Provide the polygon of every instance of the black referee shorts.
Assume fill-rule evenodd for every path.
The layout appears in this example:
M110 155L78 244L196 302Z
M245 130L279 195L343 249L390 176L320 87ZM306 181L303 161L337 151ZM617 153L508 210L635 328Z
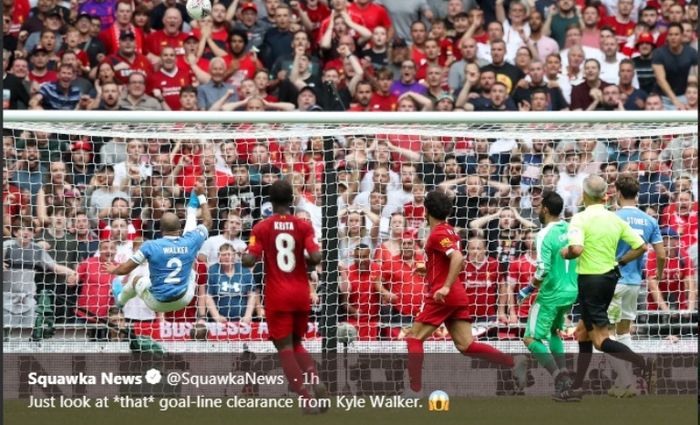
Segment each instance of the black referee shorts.
M581 317L588 332L595 326L600 327L605 327L609 325L608 314L608 308L615 292L616 285L620 276L616 268L604 274L598 275L578 275L578 296L581 312Z

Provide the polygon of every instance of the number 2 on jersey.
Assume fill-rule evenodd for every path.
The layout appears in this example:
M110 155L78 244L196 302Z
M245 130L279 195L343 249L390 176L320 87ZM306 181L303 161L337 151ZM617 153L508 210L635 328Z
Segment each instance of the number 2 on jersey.
M168 268L175 267L175 269L171 272L168 275L164 280L165 283L170 284L178 284L182 281L178 276L182 268L182 263L180 259L176 258L171 258L166 265Z
M295 241L291 234L285 233L279 233L275 239L275 245L277 252L276 260L278 268L282 271L288 273L294 271L296 264L296 258L294 253Z

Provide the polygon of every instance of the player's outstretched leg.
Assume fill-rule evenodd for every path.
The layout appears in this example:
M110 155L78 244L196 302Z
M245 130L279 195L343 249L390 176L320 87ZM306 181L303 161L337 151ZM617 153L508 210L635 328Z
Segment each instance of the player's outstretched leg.
M575 390L581 390L591 361L593 349L593 344L589 337L582 320L578 322L575 334L578 342L579 350L577 360L577 372L572 387Z
M289 336L282 339L273 340L274 345L278 351L278 353L283 371L287 379L291 389L300 396L306 399L312 399L311 395L308 390L304 385L304 378L302 370L297 361L295 353L291 333ZM313 411L313 409L304 409L305 413L319 413Z
M405 396L420 397L422 390L422 372L424 355L423 348L423 343L426 338L431 335L437 328L436 326L414 321L412 327L407 331L405 341L406 339L408 354L408 362L407 367L409 375L409 391L405 391Z
M593 325L594 330L590 332L594 347L598 350L622 360L629 362L638 367L646 384L650 393L654 393L656 381L655 378L655 364L652 358L648 360L636 353L626 345L610 338L607 326L599 326Z
M123 284L122 277L115 278L112 282L112 293L114 297L116 306L121 308L129 301L137 295L137 293L135 289L135 285L141 277L139 276L128 279L127 283Z
M464 320L453 320L446 326L449 332L457 349L464 355L478 357L487 361L510 368L514 368L514 361L513 357L500 351L490 345L474 341L472 333L471 323Z
M618 374L615 384L617 391L609 394L615 397L622 398L635 397L638 393L634 380L631 364L618 359L612 359L613 368ZM632 341L630 333L625 333L620 335L616 335L616 340L625 345L631 349Z
M304 347L300 337L294 336L293 339L293 348L296 360L302 372L306 374L307 380L313 382L312 386L315 398L327 398L329 394L326 386L320 380L315 361ZM328 410L328 407L324 407L319 410L322 413Z

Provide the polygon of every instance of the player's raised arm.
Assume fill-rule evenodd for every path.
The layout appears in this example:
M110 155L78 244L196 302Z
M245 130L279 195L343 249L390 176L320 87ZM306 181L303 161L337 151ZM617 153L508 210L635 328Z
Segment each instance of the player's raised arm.
M202 224L206 227L208 231L211 231L213 224L210 207L209 207L207 199L205 195L207 191L206 185L206 181L204 177L200 177L197 182L194 189L198 199L201 212Z
M262 255L263 251L263 247L261 242L259 238L260 227L261 223L257 223L253 228L248 243L248 247L246 251L242 254L241 262L244 267L250 268L254 267L258 260Z
M442 288L436 292L434 297L437 302L444 302L444 298L448 295L451 287L454 283L461 272L464 268L464 255L458 250L453 250L448 254L447 254L450 260L448 273Z
M304 237L304 246L307 254L306 259L307 264L311 267L315 267L317 265L321 262L323 257L318 244L315 239L314 231L312 226L308 224Z
M130 273L140 265L130 259L125 262L121 264L117 265L111 265L107 267L107 272L110 274L120 276L126 275Z
M256 256L253 255L248 252L247 252L242 255L242 257L241 262L244 268L245 267L250 268L254 267L258 260Z
M562 248L561 253L562 258L567 259L574 259L579 257L583 254L584 248L584 232L579 215L574 215L571 220L568 232L569 243L566 247Z

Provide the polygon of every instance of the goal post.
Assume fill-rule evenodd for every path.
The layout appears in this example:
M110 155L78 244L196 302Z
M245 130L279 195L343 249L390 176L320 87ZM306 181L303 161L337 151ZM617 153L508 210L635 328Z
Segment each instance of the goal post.
M197 175L207 175L216 186L215 240L202 255L201 294L208 302L190 306L185 316L172 315L160 322L139 305L117 312L102 281L83 272L76 278L34 271L47 265L38 260L30 266L11 259L4 273L4 329L11 348L26 349L26 340L42 341L43 350L60 349L61 344L116 339L98 322L75 312L85 310L105 320L127 319L135 331L163 343L168 350L212 349L210 345L181 345L181 341L201 338L269 350L262 305L256 305L250 318L241 297L256 292L265 279L261 269L254 269L253 284L242 292L231 289L244 281L211 282L209 273L218 262L223 238L235 247L245 242L252 225L270 213L265 187L269 178L288 178L294 183L298 214L312 222L324 252L323 269L311 279L321 301L313 306L308 335L315 347L331 352L355 339L355 350L400 350L402 331L420 308L423 278L412 273L411 264L420 263L421 244L426 235L421 196L437 186L448 191L456 202L450 222L459 229L467 251L466 285L474 302L475 334L511 351L522 351L517 342L524 329L528 304L519 307L514 296L532 273L532 237L540 227L536 211L537 198L546 190L557 190L565 199L567 217L580 207L580 181L585 174L601 173L609 182L610 207L614 207L614 176L624 172L637 173L641 184L640 202L649 213L656 216L677 251L673 275L651 287L645 284L638 303L640 314L635 327L635 343L643 350L656 351L672 343L690 349L697 341L697 238L691 235L693 213L697 232L697 113L684 111L634 112L373 113L305 112L163 112L3 111L4 173L9 179L3 190L6 246L15 247L24 228L31 229L33 242L50 254L51 261L74 271L100 251L101 240L114 242L114 258L125 259L139 242L158 236L157 217L168 208L180 211ZM436 351L453 350L441 329L430 339ZM111 170L112 186L94 186L92 178L105 173L105 165ZM74 239L83 230L81 213L87 218L91 240ZM386 171L387 182L375 181L376 170ZM365 246L370 252L369 266L360 261ZM226 236L234 215L235 237ZM409 236L416 247L401 246ZM97 285L96 296L88 291L89 285ZM414 249L416 258L401 253Z

